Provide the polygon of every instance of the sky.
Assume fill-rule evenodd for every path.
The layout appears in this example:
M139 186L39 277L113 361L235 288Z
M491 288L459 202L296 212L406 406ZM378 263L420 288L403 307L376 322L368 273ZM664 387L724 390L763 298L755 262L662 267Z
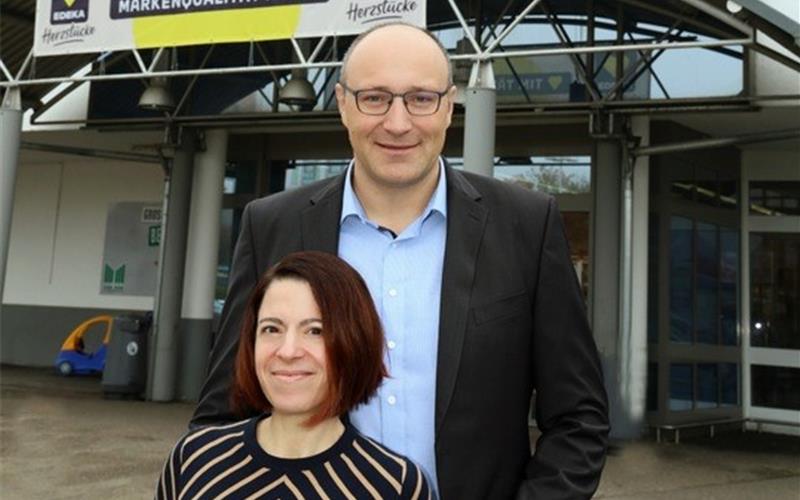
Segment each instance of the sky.
M743 80L743 72L742 63L740 59L706 49L671 49L662 54L653 65L653 69L663 83L670 97L702 97L736 95L742 90ZM520 25L504 40L503 44L514 45L557 43L558 39L549 25ZM800 0L763 0L764 3L800 24ZM446 46L454 46L457 40L461 38L461 29L456 29L440 35ZM581 26L567 26L566 30L572 40L586 40L585 28ZM651 76L651 97L656 98L666 97ZM611 31L597 30L596 39L613 39L616 35ZM741 46L730 46L731 49L741 52Z

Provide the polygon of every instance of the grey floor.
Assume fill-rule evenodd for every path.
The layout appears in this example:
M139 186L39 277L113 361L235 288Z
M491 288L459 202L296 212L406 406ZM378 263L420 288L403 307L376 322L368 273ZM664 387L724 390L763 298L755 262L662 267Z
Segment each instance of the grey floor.
M151 498L155 481L169 449L184 430L192 409L192 405L103 400L99 378L63 378L50 371L5 367L0 368L0 499L83 499L92 498L117 500ZM800 499L800 438L766 434L733 432L714 437L683 437L680 445L643 440L621 444L609 457L596 498L615 499Z

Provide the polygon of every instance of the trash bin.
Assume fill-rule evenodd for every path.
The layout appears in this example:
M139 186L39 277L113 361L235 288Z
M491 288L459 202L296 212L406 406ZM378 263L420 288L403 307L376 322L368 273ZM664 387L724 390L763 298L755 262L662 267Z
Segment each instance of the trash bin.
M102 387L105 395L137 397L144 391L147 377L147 343L148 335L152 321L152 313L141 315L121 315L115 317L102 378Z

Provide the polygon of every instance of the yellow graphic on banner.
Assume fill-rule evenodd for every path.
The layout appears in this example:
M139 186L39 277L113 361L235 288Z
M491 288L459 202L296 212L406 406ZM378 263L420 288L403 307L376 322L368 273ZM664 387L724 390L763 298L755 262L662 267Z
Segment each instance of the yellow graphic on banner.
M603 69L611 76L614 77L616 74L616 66L618 54L613 54L608 57L603 65ZM623 69L627 69L630 64L630 58L627 54L623 53Z
M68 6L66 7L71 8L73 4L74 4L76 0L64 0L64 3Z
M298 26L302 7L298 5L291 6L276 6L261 8L235 9L138 18L133 21L133 31L136 48L145 48L215 43L237 42L248 39L253 40L264 40L285 39L293 37Z

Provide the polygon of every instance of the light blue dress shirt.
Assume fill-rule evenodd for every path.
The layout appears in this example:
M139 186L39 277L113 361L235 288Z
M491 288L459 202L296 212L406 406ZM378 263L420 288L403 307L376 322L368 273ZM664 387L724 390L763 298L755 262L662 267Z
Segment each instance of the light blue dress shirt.
M352 187L353 163L349 166L343 194L338 254L359 272L366 282L382 321L387 340L386 363L389 374L372 400L350 412L350 420L360 431L413 460L423 468L432 484L436 486L435 439L435 396L441 287L446 234L446 182L443 164L440 159L438 184L426 208L419 217L395 237L386 229L369 220Z

